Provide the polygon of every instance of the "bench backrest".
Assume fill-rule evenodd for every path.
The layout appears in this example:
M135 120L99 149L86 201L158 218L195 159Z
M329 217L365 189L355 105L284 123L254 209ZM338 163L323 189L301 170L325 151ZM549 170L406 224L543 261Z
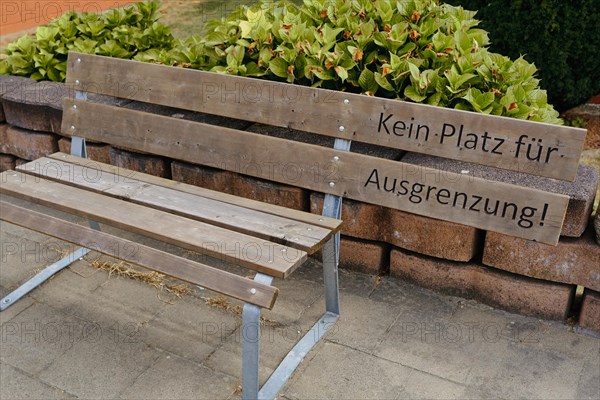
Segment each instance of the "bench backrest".
M67 82L75 91L100 94L282 127L287 127L321 135L441 156L559 179L574 180L586 130L505 118L281 83L84 54L71 53L69 57ZM568 196L483 179L472 175L443 171L357 153L349 153L312 144L89 101L82 95L65 100L62 131L66 134L130 149L209 166L344 197L547 243L557 244L568 201ZM544 147L538 158L527 150L533 144Z

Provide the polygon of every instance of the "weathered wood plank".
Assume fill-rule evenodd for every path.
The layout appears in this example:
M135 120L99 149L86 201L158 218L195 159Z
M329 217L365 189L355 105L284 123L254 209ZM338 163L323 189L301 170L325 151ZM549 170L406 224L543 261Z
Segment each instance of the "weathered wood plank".
M159 240L212 257L236 264L277 277L285 277L304 262L307 257L306 252L215 226L113 198L22 173L18 171L6 171L0 175L1 183L0 192L81 216L100 222Z
M409 164L352 153L344 153L331 149L247 132L122 109L111 106L75 101L77 108L65 112L74 124L76 134L95 141L112 143L116 145L214 167L319 191L441 219L548 243L557 243L568 200L566 196L439 170L418 167ZM408 195L391 195L383 190L386 177L391 183L394 179L411 187L434 187L454 193L462 193L487 199L492 212L496 200L502 205L515 203L519 210L527 213L535 211L536 215L522 218L537 220L530 224L514 214L517 210L504 210L504 217L489 215L475 210L477 206L464 206L443 204L446 191L442 192L440 202L434 197L416 204ZM374 169L382 178L379 186L370 183ZM431 188L428 197L437 195Z
M267 214L284 217L296 221L307 224L321 227L329 230L333 233L337 232L341 229L342 221L336 219L297 210L290 209L283 207L212 190L143 173L129 170L115 166L101 163L79 157L73 156L63 153L56 153L48 156L49 158L62 161L107 173L115 174L119 180L129 179L133 177L137 180L155 185L164 187L229 204L234 205L252 210L260 211Z
M95 162L90 162L86 165L72 164L56 159L42 158L17 167L17 169L26 173L122 199L214 225L299 249L311 254L317 251L331 236L331 230L237 206L137 180L134 171L127 171L128 178L98 169Z
M465 161L542 176L571 181L575 178L586 132L580 129L405 102L254 79L82 54L70 53L68 83L80 82L76 89L112 95L147 102L302 130L314 133ZM68 117L63 128L67 134L70 125Z
M277 297L279 290L274 287L261 284L249 279L143 245L132 241L95 230L5 202L0 202L0 219L25 228L32 230L135 264L184 281L192 284L201 286L217 292L263 308L272 309ZM255 289L255 294L251 293L251 289Z

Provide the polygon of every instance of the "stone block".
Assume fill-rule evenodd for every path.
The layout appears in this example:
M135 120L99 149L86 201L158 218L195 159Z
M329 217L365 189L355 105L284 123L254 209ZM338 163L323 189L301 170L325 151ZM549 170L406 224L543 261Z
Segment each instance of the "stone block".
M385 272L388 266L389 254L389 245L384 244L353 239L342 236L340 242L340 267L346 269L357 271L369 274L379 275Z
M100 144L86 141L86 148L89 159L103 163L110 164L111 160L110 155L111 150L111 146L106 144ZM69 154L71 150L71 138L61 138L58 142L59 149L61 152Z
M342 210L342 218L344 222L342 233L347 236L362 239L385 242L404 249L431 256L456 261L469 261L478 253L481 242L481 231L467 226L408 213L401 211L380 206L344 199ZM324 195L318 193L311 193L311 212L318 214L322 213Z
M124 105L124 108L130 109L177 118L197 122L215 125L235 129L243 130L249 127L253 123L243 120L223 117L204 113L185 110L148 103L134 101Z
M460 263L442 260L438 260L414 254L410 254L394 248L391 253L390 268L391 275L423 287L452 295L473 299L492 306L512 312L543 318L563 320L567 316L575 290L575 286L543 281L508 273L472 263Z
M210 189L285 207L304 211L308 210L308 191L300 188L272 182L235 173L197 165L175 161L171 164L173 180L174 180Z
M171 178L171 169L170 162L166 159L159 157L130 152L121 149L111 148L110 151L110 163L119 167L145 173L165 178Z
M546 178L510 171L437 157L413 153L409 153L403 157L402 161L413 164L457 173L464 171L470 171L470 175L494 181L498 181L566 195L570 197L565 219L562 227L561 236L578 237L582 235L586 228L589 221L599 179L598 169L590 166L580 165L574 182L569 182Z
M57 152L58 148L57 137L50 133L40 133L11 126L0 130L0 134L2 137L2 141L0 144L0 152L11 154L17 157L28 160L32 160Z
M583 328L591 330L600 334L600 292L590 290L586 288L579 317L579 325Z
M487 232L484 247L483 264L510 272L548 281L579 285L595 290L600 291L600 247L595 241L591 226L581 238L561 238L558 245L554 246L493 232Z
M2 95L5 118L11 124L26 129L37 131L60 133L62 118L62 99L68 95L68 91L63 83L49 82L41 82L29 81L18 86L18 90L11 90Z
M287 128L271 126L262 124L253 124L247 130L252 132L275 137L331 148L333 148L335 138ZM404 151L370 144L356 142L351 145L351 152L382 158L394 160L399 160L405 153Z
M11 155L5 154L0 154L0 172L3 172L9 170L14 170L16 165L15 164L15 157Z
M595 232L595 237L596 241L600 246L600 212L597 211L595 216L593 225Z

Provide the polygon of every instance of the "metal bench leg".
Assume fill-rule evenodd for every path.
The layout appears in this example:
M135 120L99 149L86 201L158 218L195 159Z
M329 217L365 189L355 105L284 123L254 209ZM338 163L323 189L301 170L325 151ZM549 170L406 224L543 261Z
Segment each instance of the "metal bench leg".
M3 311L44 282L63 269L84 256L91 251L89 249L79 248L79 249L58 261L48 266L29 280L1 300L0 301L0 311Z
M3 311L27 294L60 271L76 261L80 259L91 251L85 248L79 248L72 253L58 261L46 267L32 278L23 284L18 288L9 294L0 301L0 311ZM86 143L84 138L76 137L72 137L71 150L71 155L87 158ZM96 230L100 230L100 225L95 221L89 221L90 227ZM82 96L78 94L79 98Z
M260 317L261 311L260 307L250 304L244 304L242 315L242 394L243 400L255 400L258 398L259 386L259 367L260 345ZM272 283L273 278L258 272L254 279L257 282L268 285Z
M326 305L326 311L322 316L285 357L258 393L258 399L274 399L281 389L310 351L335 324L339 318L340 309L339 300L338 268L339 260L339 243L340 237L339 232L327 242L323 249L323 267ZM323 215L341 219L341 210L342 198L326 194Z

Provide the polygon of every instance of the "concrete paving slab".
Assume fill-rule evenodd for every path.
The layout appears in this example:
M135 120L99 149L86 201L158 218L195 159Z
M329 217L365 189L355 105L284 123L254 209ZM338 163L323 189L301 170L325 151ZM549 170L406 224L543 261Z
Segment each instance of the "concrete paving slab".
M20 313L35 303L35 302L31 296L27 296L14 304L0 313L0 330L4 323L10 321ZM3 298L11 292L12 290L0 286L0 298Z
M203 300L192 298L177 299L171 304L167 304L152 320L140 327L137 337L149 345L174 354L182 358L201 363L219 346L241 325L241 318L231 313L218 309L205 307Z
M291 399L394 399L402 390L412 371L408 368L396 363L363 352L357 351L345 346L327 342L319 346L318 351L314 352L309 363L298 371L294 380L281 392L284 396Z
M51 307L44 304L34 304L9 321L2 324L1 347L0 360L33 375L40 373L74 345L76 340L76 332L81 332L84 321L64 314Z
M541 399L558 398L596 399L600 390L600 339L580 334L560 321L542 321L495 310L472 301L437 294L389 277L379 278L340 270L342 320L308 356L277 398L289 400L331 398L411 399L416 398L466 399L511 398ZM118 398L170 399L191 398L240 399L238 386L241 382L241 342L239 337L240 315L206 305L199 297L173 298L170 305L156 288L130 279L112 277L87 265L86 261L78 261L0 315L0 398L76 398L99 400ZM265 379L298 338L323 313L322 269L312 260L288 280L275 282L282 289L274 312L264 314L268 318L263 329L261 380ZM22 264L13 260L2 265L1 273L17 277ZM18 236L11 225L1 226L4 234ZM210 291L198 291L194 296L216 296ZM61 328L59 335L50 336L57 325ZM0 296L9 290L0 285ZM32 241L45 241L44 237L33 237Z
M193 399L206 399L227 398L234 393L241 382L236 378L210 369L206 367L164 352L160 357L158 361L148 369L129 387L118 396L122 399L176 399L180 400Z
M466 386L426 373L415 370L413 370L404 385L402 390L398 395L397 399L413 399L432 400L436 399L443 400L451 398L460 399L465 399L469 397L466 394L467 388Z
M93 329L58 358L39 375L40 379L52 385L75 395L79 398L94 399L114 399L123 391L131 386L139 376L157 361L161 354L143 343L127 340L116 333L115 329L109 329L96 323Z
M68 393L60 389L49 385L35 378L30 376L15 368L5 363L0 363L0 371L2 391L2 398L13 400L30 400L35 399L56 400L77 399L74 395Z

